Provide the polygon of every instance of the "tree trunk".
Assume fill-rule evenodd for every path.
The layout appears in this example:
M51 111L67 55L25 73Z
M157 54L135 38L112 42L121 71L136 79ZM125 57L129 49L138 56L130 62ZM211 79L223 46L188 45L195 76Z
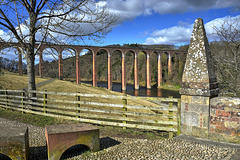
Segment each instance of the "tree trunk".
M35 58L34 53L27 53L27 66L28 82L28 90L36 90L35 75L35 71L34 66ZM36 94L29 93L29 97L35 97ZM28 52L30 52L29 50Z

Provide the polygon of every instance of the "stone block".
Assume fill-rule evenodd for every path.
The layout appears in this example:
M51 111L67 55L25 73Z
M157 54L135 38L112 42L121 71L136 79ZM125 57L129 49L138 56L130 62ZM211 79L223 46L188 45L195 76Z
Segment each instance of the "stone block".
M227 129L223 126L215 126L215 129L216 133L222 133L226 132Z
M223 110L216 110L216 116L225 117L231 117L231 112Z
M209 126L209 115L207 114L203 114L202 117L202 122L203 120L202 127L204 127L208 128Z
M239 122L231 121L225 121L224 124L225 127L232 128L240 128L240 123Z
M189 104L189 110L190 112L203 113L204 114L205 113L209 113L209 105L203 104L197 104L191 103L193 104Z
M192 126L187 125L183 124L181 124L181 134L190 135L192 135Z
M10 127L12 128L7 127L3 126L5 127L0 127L0 153L5 155L9 157L13 160L28 160L29 158L29 145L28 132L28 128L26 127Z
M195 104L204 104L209 105L210 98L209 97L197 96L192 96L192 103Z
M210 124L211 125L213 126L218 125L223 126L224 124L225 118L223 117L212 117L211 115Z
M181 102L186 103L191 103L192 101L192 96L185 95L181 95Z
M199 119L200 117L198 116L200 115L194 112L188 112L186 113L185 114L185 123L192 126L199 126Z
M189 109L188 108L186 105L188 104L181 102L181 112L184 112Z
M72 146L81 144L84 145L88 146L91 150L95 152L100 150L100 146L99 129L91 125L83 124L64 124L60 125L52 125L46 126L45 131L47 143L48 157L49 160L56 160L60 159L62 154L69 148Z
M208 138L208 128L194 127L196 126L192 127L192 136L194 136L204 138Z

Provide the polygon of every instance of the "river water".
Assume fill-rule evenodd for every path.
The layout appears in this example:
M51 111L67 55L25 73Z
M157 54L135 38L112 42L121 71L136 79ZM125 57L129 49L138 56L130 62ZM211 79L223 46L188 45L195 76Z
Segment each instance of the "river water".
M154 86L153 85L151 89L147 89L146 87L140 87L139 90L135 90L133 85L129 84L127 84L127 89L126 93L133 96L141 96L158 97L166 97L173 96L175 98L180 98L180 95L178 91L169 90L165 89L160 89ZM122 92L121 87L121 83L117 83L113 82L113 91L120 92ZM107 88L107 82L101 82L98 81L97 83L98 87L102 87ZM92 84L92 81L83 81L82 83Z

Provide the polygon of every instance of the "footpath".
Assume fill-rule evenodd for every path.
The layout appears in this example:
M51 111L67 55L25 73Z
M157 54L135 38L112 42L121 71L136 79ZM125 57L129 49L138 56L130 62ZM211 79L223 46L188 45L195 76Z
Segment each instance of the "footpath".
M46 81L36 84L36 88L39 87L40 87L49 83L55 80L53 77L52 79L50 79ZM27 90L29 88L27 87L23 88L19 90Z

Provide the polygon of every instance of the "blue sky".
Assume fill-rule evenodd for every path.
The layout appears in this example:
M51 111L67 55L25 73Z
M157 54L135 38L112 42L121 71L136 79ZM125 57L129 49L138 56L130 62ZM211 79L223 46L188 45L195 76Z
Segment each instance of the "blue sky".
M240 0L104 0L98 0L96 5L100 6L107 7L110 14L114 14L120 16L115 26L112 26L112 31L108 33L106 37L103 39L103 43L97 43L93 41L86 41L86 45L101 46L115 44L129 44L133 43L146 44L166 44L181 45L188 44L190 41L193 24L196 18L203 18L209 41L216 40L217 37L214 34L213 26L219 26L227 18L231 17L233 21L238 20L238 24L237 29L240 30ZM16 59L17 57L13 52L10 55L8 50L7 54L2 56L12 59ZM54 58L50 55L45 55L44 60L53 60ZM4 36L6 33L2 30L0 30L0 35ZM38 63L38 56L36 56L36 63ZM70 55L69 53L64 55Z
M228 16L235 17L240 15L240 0L108 0L103 4L109 7L110 12L119 14L119 21L117 25L113 27L111 32L107 35L102 44L97 44L93 42L88 43L91 45L99 45L122 44L128 43L151 44L172 44L179 45L189 43L191 35L191 28L196 18L202 18L207 26L205 26L208 35L210 40L215 40L210 36L212 33L211 27L216 24L216 19L220 23Z

